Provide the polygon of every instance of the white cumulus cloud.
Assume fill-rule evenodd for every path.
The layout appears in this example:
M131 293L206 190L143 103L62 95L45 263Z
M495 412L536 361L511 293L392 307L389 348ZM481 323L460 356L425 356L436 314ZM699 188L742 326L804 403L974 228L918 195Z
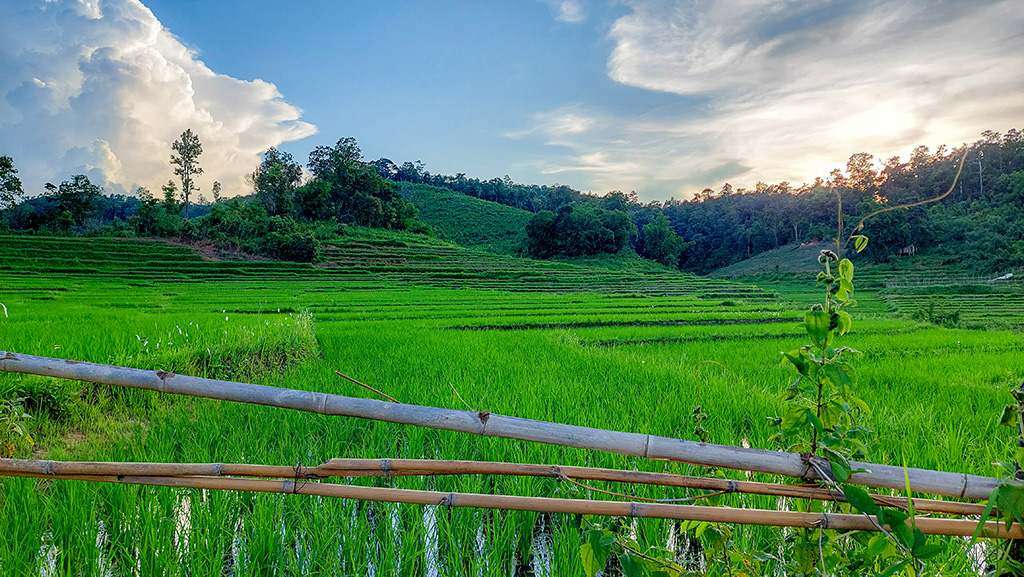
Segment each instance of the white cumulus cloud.
M140 184L154 189L173 176L169 161L172 143L188 127L200 137L204 151L199 162L205 171L198 184L207 194L214 180L222 182L226 195L246 192L242 175L251 171L267 148L315 134L315 127L301 120L301 110L285 101L274 85L259 79L248 81L213 72L156 19L152 12L137 0L40 0L0 3L0 21L4 22L0 55L0 154L13 156L28 194L38 193L46 181L58 182L80 172L112 191L130 190Z
M729 183L752 187L756 181L803 183L843 165L852 152L871 152L878 157L907 156L915 145L957 144L977 139L982 131L1018 128L1024 116L1024 50L1024 11L1017 0L979 0L971 3L935 0L625 0L632 12L615 20L608 33L615 46L608 60L608 76L619 83L678 96L678 103L631 115L581 103L535 115L532 127L515 135L544 134L550 143L571 150L559 161L546 161L540 168L551 173L574 171L585 173L596 190L624 187L621 183L636 184L646 198L688 197L701 188ZM585 127L578 131L564 131L565 126Z

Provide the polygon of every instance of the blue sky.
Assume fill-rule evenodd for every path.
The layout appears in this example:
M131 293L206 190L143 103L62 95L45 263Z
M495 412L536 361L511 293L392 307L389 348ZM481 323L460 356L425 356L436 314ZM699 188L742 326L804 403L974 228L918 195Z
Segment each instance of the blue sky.
M484 178L515 172L533 180L542 177L523 163L545 158L537 139L508 137L529 127L533 115L576 100L638 113L649 107L679 101L680 97L623 85L608 78L605 64L614 44L604 34L616 16L626 12L622 6L594 6L582 22L558 21L559 10L541 2L316 2L284 15L271 2L182 2L164 0L147 3L161 22L197 51L201 59L214 70L242 78L264 78L273 81L290 102L306 111L305 118L318 126L317 136L282 147L303 159L314 145L330 145L343 136L355 136L368 158L388 157L397 162L422 159L432 171L446 173L465 172ZM219 23L231 21L235 30L262 31L254 33L227 33ZM268 41L274 30L289 30L285 35Z
M279 146L304 162L311 148L355 136L368 159L423 160L430 171L488 178L507 174L519 182L568 184L585 191L636 190L644 200L684 198L705 187L752 186L758 181L803 183L825 175L855 152L907 157L915 145L957 144L977 138L982 131L1021 128L1024 105L1024 14L1019 1L853 0L554 0L397 2L126 0L8 0L0 5L0 19L7 23L0 37L0 152L14 157L29 193L82 171L115 193L142 185L155 189L170 176L170 143L189 126L204 140L202 189L219 179L229 194L246 193L244 177L268 146Z

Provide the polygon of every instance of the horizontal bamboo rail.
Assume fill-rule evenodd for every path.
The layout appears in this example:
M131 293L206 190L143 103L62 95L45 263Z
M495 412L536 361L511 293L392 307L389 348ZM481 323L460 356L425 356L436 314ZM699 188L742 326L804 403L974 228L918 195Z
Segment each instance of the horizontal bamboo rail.
M844 530L878 531L876 520L865 515L804 513L800 512L668 504L476 494L357 486L289 480L280 481L226 477L182 476L105 476L53 475L24 473L20 476L40 477L84 481L202 489L309 495L394 503L555 513L688 520L784 527L817 528ZM979 524L972 520L923 518L915 518L915 524L924 534L973 536ZM980 533L982 537L1020 539L1024 536L1021 525L1014 525L1008 532L1002 522L986 522Z
M499 415L485 411L479 412L413 405L251 384L222 381L168 373L0 351L0 371L38 375L230 401L277 407L323 414L353 417L489 436L595 450L646 458L812 479L817 478L815 468L830 472L828 461L816 458L814 467L799 454L757 449L748 449L645 434L613 431ZM853 468L868 471L852 475L848 482L867 486L924 493L975 500L986 499L999 484L996 478L852 461Z
M319 479L331 477L379 477L457 475L510 475L640 484L770 496L846 502L842 494L819 486L798 486L623 470L568 466L491 462L398 459L332 459L313 467L302 467L225 463L164 463L80 462L8 459L0 459L0 476L118 476L122 475L176 477L181 476L227 476L290 479ZM915 511L963 515L982 515L984 507L978 504L914 498L913 504ZM871 495L877 504L908 510L907 498Z

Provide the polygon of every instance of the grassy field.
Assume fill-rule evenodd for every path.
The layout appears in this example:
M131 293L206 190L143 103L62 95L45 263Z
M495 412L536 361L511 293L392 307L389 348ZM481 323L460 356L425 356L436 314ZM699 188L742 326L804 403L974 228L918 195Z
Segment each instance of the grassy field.
M877 313L886 312L943 326L976 329L1024 330L1024 271L1007 271L1012 274L1008 279L999 274L984 275L969 271L964 265L945 265L928 256L915 256L896 259L889 263L862 268L857 273L859 286L867 290L866 296L858 295L859 310ZM827 242L798 246L792 245L769 251L714 272L712 278L735 279L770 287L790 302L805 306L813 296L806 291L806 279L809 273L817 270L817 255L822 248L832 248Z
M332 373L337 369L407 403L466 408L566 423L694 439L691 412L701 406L712 442L766 447L790 372L778 364L779 351L799 347L806 339L796 324L802 313L779 294L804 303L810 294L795 280L759 286L670 272L534 262L460 248L431 238L355 230L331 242L326 265L207 261L184 248L151 242L0 237L0 297L10 316L0 318L0 349L358 396L369 394ZM3 479L0 508L6 536L0 542L0 573L15 575L493 575L580 575L578 518L380 504L314 498ZM331 417L31 377L0 375L0 397L24 397L36 445L19 445L18 455L52 459L313 464L335 457L502 460L705 474L699 467L352 419ZM953 330L890 315L881 297L866 295L846 344L861 350L858 390L874 411L864 419L877 432L876 462L994 475L993 462L1009 458L1013 433L997 426L1001 408L1024 377L1024 339L1015 332ZM356 480L378 486L601 499L606 497L547 478L414 478ZM740 527L737 541L749 550L777 551L786 532ZM666 546L676 526L666 521L640 521L635 528L642 544ZM963 540L948 539L941 575L971 574ZM686 490L593 483L597 487L655 498L687 497ZM720 504L772 508L780 504L768 497L728 496Z

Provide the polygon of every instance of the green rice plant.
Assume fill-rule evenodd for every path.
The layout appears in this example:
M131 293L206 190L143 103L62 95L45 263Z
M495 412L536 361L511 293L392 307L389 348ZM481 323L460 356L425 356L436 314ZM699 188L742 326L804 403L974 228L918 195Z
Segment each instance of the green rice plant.
M67 416L75 400L76 394L72 386L59 380L41 377L26 376L18 381L10 383L0 383L0 398L18 399L25 410L37 415L47 415L50 419L58 420Z
M936 325L948 328L954 328L960 323L961 311L960 307L949 307L943 306L943 298L936 295L931 295L927 300L924 305L918 307L910 316L914 319L929 322Z
M7 458L13 457L22 446L30 446L34 444L33 438L29 432L27 424L32 417L25 409L23 405L24 398L19 397L0 399L0 456Z
M419 244L395 235L409 246L368 248L409 251L393 258L440 255L423 271L396 263L386 274L354 270L359 264L393 256L353 256L352 265L316 267L268 262L172 262L158 246L134 256L124 246L148 247L149 243L128 240L108 250L125 258L69 275L0 269L4 300L13 312L0 331L0 349L358 396L364 391L334 376L337 369L406 402L464 409L449 382L474 409L588 426L693 439L692 408L699 404L712 417L701 423L711 438L768 449L774 430L765 418L778 413L777 392L791 380L776 353L804 346L807 332L793 328L799 314L752 285L667 273L622 274L565 263L533 263L453 248L432 238ZM11 530L0 542L0 567L38 567L42 543L52 544L57 567L96 566L100 554L71 548L72 543L94 548L101 520L107 533L99 550L127 573L141 562L156 575L249 573L382 574L424 575L432 554L439 571L511 575L517 563L529 568L538 557L538 516L519 513L439 512L435 552L431 553L422 508L398 505L393 526L388 507L358 508L354 502L296 496L243 496L212 491L142 490L7 478L1 482L0 516ZM48 458L121 461L311 463L334 457L452 458L580 465L705 475L698 467L336 417L328 417L107 387L72 384L72 409L58 424L30 410L37 452ZM951 330L889 315L883 308L842 337L857 339L858 393L874 411L859 421L877 431L873 457L889 464L913 456L914 466L985 474L1006 453L996 420L1008 382L1024 380L1024 340L1012 331ZM592 492L549 479L500 478L434 481L410 478L353 481L401 488L594 498ZM552 516L545 532L552 574L581 574L579 550L583 536L575 518ZM789 552L785 532L734 525L729 550L739 554ZM642 521L625 524L642 551L669 545L670 522ZM970 573L961 541L947 538L936 570L947 576ZM682 490L594 483L595 487L652 499L687 497ZM272 372L249 370L279 364L241 357L275 359L293 344L313 351ZM774 498L722 496L719 503L754 508L777 508ZM811 302L816 296L793 280L785 287L794 302ZM287 310L312 312L308 329L297 329ZM704 324L654 324L661 312L676 320L705 320ZM61 239L66 250L89 247L91 240ZM0 374L0 388L26 378ZM778 562L765 561L764 573L780 573ZM869 300L858 283L858 311ZM443 277L453 271L477 274L466 278ZM17 251L45 253L28 243Z

